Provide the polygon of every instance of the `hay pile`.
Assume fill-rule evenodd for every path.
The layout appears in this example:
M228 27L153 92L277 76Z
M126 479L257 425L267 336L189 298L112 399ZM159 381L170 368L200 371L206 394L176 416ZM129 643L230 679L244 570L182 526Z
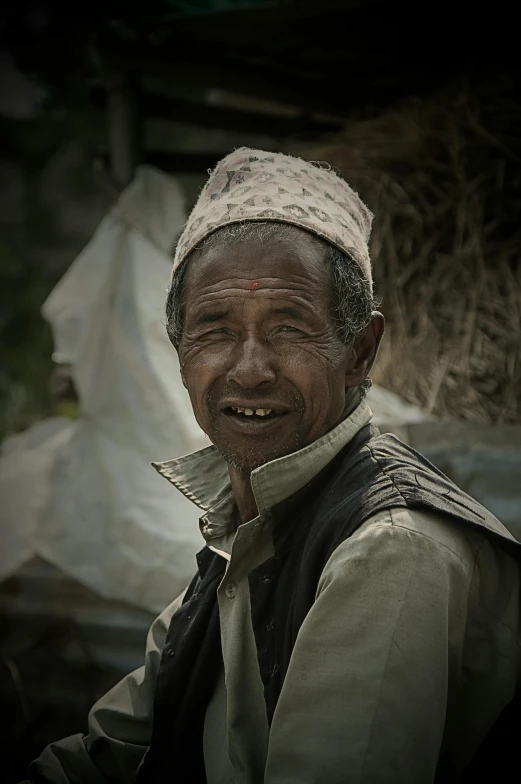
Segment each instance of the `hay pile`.
M387 321L387 332L373 376L376 382L436 415L489 423L521 423L521 138L511 138L513 128L521 129L521 106L498 96L473 100L465 90L428 101L412 100L375 119L352 121L341 134L331 137L307 153L307 158L327 160L354 186L376 214L371 246L377 290Z

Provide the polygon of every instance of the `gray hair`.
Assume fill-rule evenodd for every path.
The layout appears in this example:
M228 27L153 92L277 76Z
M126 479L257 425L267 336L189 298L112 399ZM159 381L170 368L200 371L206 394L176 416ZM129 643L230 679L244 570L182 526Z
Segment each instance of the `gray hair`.
M378 305L372 294L370 286L358 264L334 246L319 237L309 233L310 239L325 252L325 261L330 265L332 272L333 300L333 312L338 336L343 343L349 346L362 334L371 320L372 313ZM179 346L183 335L185 281L190 260L199 252L207 248L222 244L235 245L247 239L253 239L260 242L286 237L293 232L303 230L290 225L271 221L255 222L251 221L224 226L206 237L183 261L176 271L166 300L166 327L169 338L174 346ZM366 380L361 387L363 392L371 386L371 380Z

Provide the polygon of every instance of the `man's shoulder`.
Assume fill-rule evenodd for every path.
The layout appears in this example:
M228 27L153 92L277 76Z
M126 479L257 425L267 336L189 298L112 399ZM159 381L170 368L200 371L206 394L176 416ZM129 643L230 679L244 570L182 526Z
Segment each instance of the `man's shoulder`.
M503 524L487 509L474 498L466 493L424 456L392 434L381 434L374 428L361 447L360 452L366 458L361 460L361 469L368 468L369 481L379 488L389 507L396 506L436 513L436 517L443 519L443 515L478 528L482 532L490 533L509 543L514 549L519 548L521 554L521 546ZM429 519L428 513L425 519Z
M413 509L406 507L393 507L379 513L367 520L360 528L358 534L364 537L372 537L381 536L390 542L397 542L398 546L406 538L412 542L428 541L434 549L453 555L466 565L470 567L475 561L476 554L482 546L486 533L475 527L463 525L456 520L435 510L427 509Z
M411 568L416 561L422 570L427 560L431 566L436 561L438 565L444 563L448 569L456 567L470 579L478 564L489 572L520 574L520 559L516 558L511 548L505 548L497 537L490 537L486 531L476 526L464 525L459 521L435 510L393 507L377 513L366 520L353 535L340 543L332 554L324 569L324 573L348 566L353 560L358 561L361 557L379 560L391 568Z

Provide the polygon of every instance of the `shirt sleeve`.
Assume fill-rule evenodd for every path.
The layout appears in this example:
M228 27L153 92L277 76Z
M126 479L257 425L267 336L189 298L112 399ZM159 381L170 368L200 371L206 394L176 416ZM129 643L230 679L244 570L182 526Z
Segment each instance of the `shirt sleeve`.
M139 764L150 742L152 718L153 697L161 653L172 616L182 604L184 592L153 622L147 638L145 664L125 677L95 704L88 715L88 736L78 734L50 744L30 766L28 780L22 784L105 784L110 781L125 784L132 782Z
M377 522L370 521L337 548L321 576L316 599L299 632L272 723L265 780L266 784L331 784L426 784L433 782L443 734L450 680L459 677L469 592L475 552L455 537L454 549L410 526L411 512L399 509L386 511ZM448 528L451 524L440 520L440 527Z

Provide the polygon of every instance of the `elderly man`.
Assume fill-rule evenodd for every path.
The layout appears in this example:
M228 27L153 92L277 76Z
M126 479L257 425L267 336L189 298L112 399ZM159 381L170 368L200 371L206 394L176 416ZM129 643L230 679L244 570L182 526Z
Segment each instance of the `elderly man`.
M92 708L87 734L51 745L31 767L32 782L102 782L245 784L460 782L483 742L514 697L520 674L519 545L498 521L414 451L373 426L364 394L383 331L383 317L375 310L368 247L371 215L354 191L330 170L284 155L240 148L225 158L212 173L178 243L167 305L167 326L197 420L214 445L197 453L156 465L157 471L202 509L201 532L206 544L197 557L198 571L185 593L170 605L151 627L144 667L128 676ZM496 772L504 759L492 758Z

